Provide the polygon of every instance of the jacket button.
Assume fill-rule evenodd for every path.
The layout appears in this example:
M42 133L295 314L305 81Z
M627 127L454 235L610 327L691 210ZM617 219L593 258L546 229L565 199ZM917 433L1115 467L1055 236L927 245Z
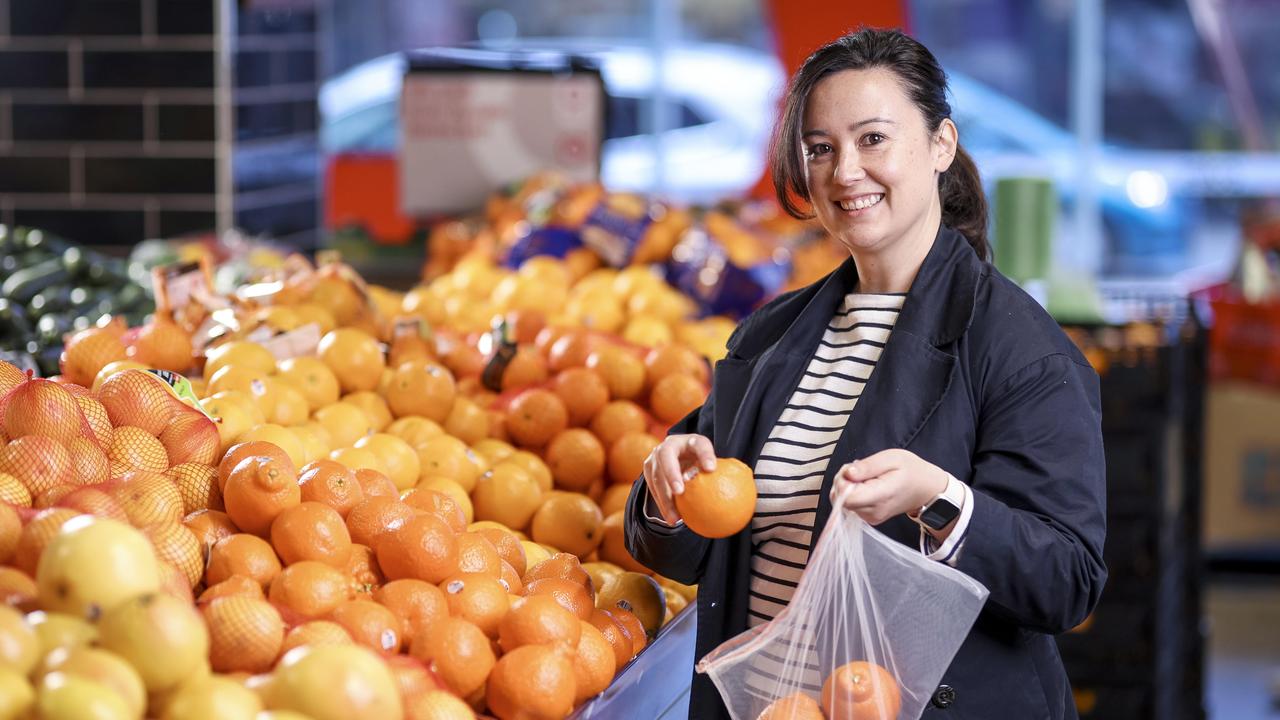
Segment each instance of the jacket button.
M953 687L944 684L939 686L934 693L931 699L932 704L939 709L945 709L951 706L957 697Z

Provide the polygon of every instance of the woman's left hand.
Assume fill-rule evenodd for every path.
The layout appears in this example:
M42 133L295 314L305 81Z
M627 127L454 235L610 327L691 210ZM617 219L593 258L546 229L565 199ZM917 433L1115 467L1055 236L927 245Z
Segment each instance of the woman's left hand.
M832 490L833 504L845 493L844 507L872 525L877 525L899 514L914 513L938 496L946 487L949 475L944 470L903 449L888 449L845 465L835 475Z

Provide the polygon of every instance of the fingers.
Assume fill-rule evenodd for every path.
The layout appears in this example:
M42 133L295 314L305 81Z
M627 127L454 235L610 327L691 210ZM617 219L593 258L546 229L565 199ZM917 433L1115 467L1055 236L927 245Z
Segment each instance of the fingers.
M670 486L657 460L657 448L646 460L644 464L644 476L648 490L663 520L669 524L674 524L679 521L680 517L674 506Z
M713 445L707 437L699 435L690 435L685 445L686 457L691 454L700 470L704 472L713 472L717 463Z
M901 468L904 461L904 451L897 449L888 449L847 464L841 469L840 474L853 482L864 482Z

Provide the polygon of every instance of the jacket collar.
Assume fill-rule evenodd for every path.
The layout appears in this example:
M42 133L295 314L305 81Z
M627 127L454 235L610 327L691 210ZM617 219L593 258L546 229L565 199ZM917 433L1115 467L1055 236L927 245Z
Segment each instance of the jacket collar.
M912 284L893 332L907 332L922 338L935 347L947 346L962 335L971 324L977 288L985 266L960 232L942 225ZM797 319L808 312L828 317L857 283L857 269L850 257L821 281L782 297L758 311L741 324L726 344L730 352L745 359L753 358L780 340Z

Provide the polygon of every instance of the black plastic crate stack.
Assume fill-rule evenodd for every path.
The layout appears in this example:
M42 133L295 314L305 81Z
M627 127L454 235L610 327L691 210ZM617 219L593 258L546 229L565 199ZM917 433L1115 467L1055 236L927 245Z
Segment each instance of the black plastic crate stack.
M1096 610L1082 626L1058 639L1082 720L1203 720L1203 635L1201 627L1201 597L1202 565L1199 522L1204 371L1204 332L1191 320L1169 344L1158 348L1128 349L1110 352L1110 365L1100 377L1108 487L1108 534L1104 554L1109 570L1109 580Z

